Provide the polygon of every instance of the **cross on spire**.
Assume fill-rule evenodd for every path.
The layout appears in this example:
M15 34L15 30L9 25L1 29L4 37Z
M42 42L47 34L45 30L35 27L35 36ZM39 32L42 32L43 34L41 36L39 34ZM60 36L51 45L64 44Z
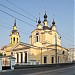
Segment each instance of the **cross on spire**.
M40 24L41 23L40 16L40 11L39 14L39 18L38 23Z
M14 26L16 26L16 19L15 17Z

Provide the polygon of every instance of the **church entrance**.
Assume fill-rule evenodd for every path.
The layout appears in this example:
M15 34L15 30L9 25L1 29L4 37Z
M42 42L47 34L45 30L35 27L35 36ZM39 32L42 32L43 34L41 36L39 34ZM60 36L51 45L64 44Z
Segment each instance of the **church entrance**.
M16 63L18 64L22 64L27 63L28 57L27 51L23 52L20 52L16 53L17 57L16 58Z

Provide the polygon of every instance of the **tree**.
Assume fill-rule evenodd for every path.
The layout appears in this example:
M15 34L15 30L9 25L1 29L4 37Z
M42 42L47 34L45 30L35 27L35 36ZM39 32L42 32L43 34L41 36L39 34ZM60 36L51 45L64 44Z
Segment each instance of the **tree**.
M3 56L2 52L1 54L0 52L0 56Z

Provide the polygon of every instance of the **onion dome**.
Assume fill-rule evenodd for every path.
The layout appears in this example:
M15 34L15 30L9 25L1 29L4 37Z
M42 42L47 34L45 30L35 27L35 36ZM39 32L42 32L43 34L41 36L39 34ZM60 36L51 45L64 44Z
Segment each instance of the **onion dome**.
M52 25L55 25L55 22L53 17L53 20Z
M40 18L39 16L38 24L42 23L41 22Z
M44 18L47 18L46 11L45 12Z
M47 21L47 17L46 12L45 10L44 21Z

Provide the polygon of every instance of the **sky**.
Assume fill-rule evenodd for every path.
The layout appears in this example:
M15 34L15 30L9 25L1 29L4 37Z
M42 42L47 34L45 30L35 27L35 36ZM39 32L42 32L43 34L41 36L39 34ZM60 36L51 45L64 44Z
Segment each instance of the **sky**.
M0 48L5 45L8 45L10 41L9 36L11 31L12 31L14 23L15 17L16 17L17 28L19 32L21 37L20 38L21 42L29 43L30 40L29 37L30 36L32 31L37 28L37 24L36 19L36 17L38 22L39 14L40 12L40 18L42 23L44 19L43 17L45 12L45 9L48 17L49 26L48 24L49 28L50 27L52 23L53 17L56 23L57 29L57 30L59 34L61 37L62 43L61 41L62 45L63 46L67 48L70 47L74 47L74 40L75 42L74 37L75 37L74 34L75 30L73 29L75 28L74 19L75 15L74 14L74 9L75 5L74 4L74 0L0 0ZM17 13L13 12L12 10L17 11L15 12L19 12ZM19 13L21 14L18 14Z

